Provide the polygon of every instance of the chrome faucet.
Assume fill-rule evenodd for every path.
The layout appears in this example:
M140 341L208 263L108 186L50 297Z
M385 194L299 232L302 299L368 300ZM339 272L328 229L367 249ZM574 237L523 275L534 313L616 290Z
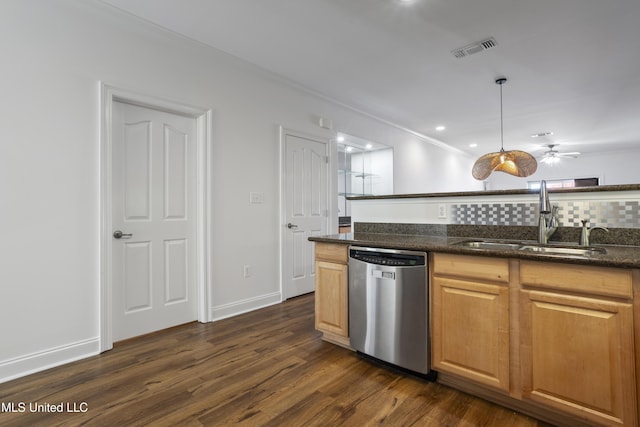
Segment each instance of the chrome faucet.
M583 246L589 246L590 244L590 236L591 232L595 229L600 229L605 231L606 232L610 232L607 228L599 226L595 226L590 228L587 227L587 220L582 220L582 229L580 239L580 245Z
M546 186L546 183L543 179L540 183L539 204L538 238L538 243L547 245L549 237L558 229L557 206L552 206L550 202Z

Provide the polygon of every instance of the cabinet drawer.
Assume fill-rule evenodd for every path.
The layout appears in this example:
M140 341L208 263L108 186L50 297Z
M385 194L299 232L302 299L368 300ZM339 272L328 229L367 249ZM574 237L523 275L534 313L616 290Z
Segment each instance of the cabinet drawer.
M630 270L572 264L549 263L530 261L520 261L520 283L524 286L533 286L537 287L607 296L628 298L632 298L632 274Z
M331 261L344 264L348 264L348 250L349 246L345 244L326 243L316 242L315 245L315 258L327 261Z
M505 258L496 258L437 253L433 255L433 274L452 276L464 278L482 279L496 282L509 283L509 260Z

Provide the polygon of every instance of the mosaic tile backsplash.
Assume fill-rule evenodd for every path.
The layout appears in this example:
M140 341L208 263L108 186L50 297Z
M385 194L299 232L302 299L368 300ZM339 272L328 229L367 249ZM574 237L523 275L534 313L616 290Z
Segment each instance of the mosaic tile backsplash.
M558 216L561 227L578 227L582 225L581 220L587 219L589 226L601 226L615 228L640 228L640 201L561 201L553 204L558 206ZM538 218L538 203L492 203L488 204L450 204L450 216L452 224L491 225L537 226Z

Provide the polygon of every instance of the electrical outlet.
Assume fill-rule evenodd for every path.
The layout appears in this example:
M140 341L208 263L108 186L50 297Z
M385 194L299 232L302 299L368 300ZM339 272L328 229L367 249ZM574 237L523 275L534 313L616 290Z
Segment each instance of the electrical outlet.
M444 204L439 204L438 207L438 218L444 219L447 218L447 212L446 205Z
M252 277L251 276L251 266L249 265L244 265L243 268L243 274L244 278Z

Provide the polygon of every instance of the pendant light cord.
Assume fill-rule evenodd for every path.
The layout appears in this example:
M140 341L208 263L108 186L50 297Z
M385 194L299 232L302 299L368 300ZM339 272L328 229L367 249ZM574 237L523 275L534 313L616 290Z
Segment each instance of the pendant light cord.
M504 152L503 139L504 141L503 134L503 103L502 86L506 80L506 78L502 78L495 81L500 85L500 106L501 128L501 152Z
M502 88L502 84L500 84L500 102L501 122L501 151L504 151L503 142L503 105Z

